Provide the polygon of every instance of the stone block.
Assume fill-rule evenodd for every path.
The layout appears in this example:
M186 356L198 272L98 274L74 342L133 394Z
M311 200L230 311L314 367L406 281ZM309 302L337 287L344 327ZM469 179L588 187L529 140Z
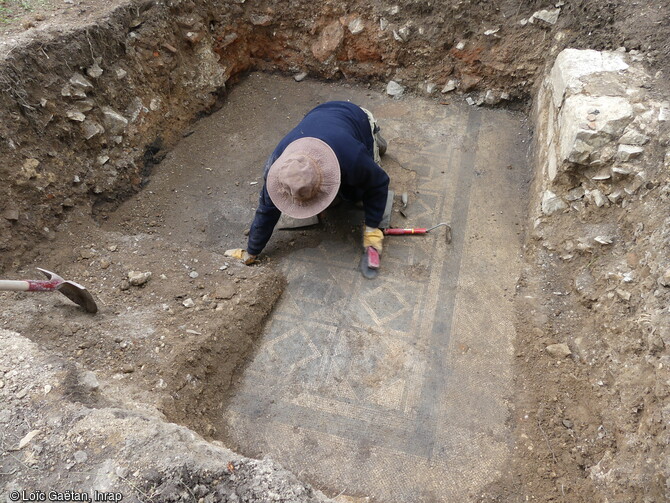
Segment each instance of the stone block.
M582 79L591 74L605 72L617 72L629 68L622 54L614 52L603 52L592 50L565 49L557 57L549 77L549 81L552 88L552 99L555 107L560 107L566 95L578 93L584 86Z
M558 118L558 129L560 133L558 143L559 162L566 162L587 165L590 158L599 158L601 154L594 155L597 151L621 135L624 129L633 119L633 112L631 104L623 97L602 96L594 97L581 95L575 95L566 99ZM595 120L585 123L589 114L595 116ZM594 111L599 112L594 115Z

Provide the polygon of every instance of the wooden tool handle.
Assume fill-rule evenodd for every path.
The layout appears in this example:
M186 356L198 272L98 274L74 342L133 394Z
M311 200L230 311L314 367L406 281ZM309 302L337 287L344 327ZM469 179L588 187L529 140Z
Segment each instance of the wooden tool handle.
M0 291L28 291L30 286L28 281L16 280L0 280Z

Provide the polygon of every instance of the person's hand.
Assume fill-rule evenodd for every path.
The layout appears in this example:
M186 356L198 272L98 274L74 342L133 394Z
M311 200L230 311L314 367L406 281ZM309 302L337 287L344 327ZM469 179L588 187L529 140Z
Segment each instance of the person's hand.
M373 247L380 255L383 248L383 243L384 235L381 229L373 228L366 226L364 231L363 240L363 246L365 249L369 247Z
M246 250L242 249L229 249L224 252L225 256L237 259L242 261L246 265L252 264L256 262L256 255L250 255Z

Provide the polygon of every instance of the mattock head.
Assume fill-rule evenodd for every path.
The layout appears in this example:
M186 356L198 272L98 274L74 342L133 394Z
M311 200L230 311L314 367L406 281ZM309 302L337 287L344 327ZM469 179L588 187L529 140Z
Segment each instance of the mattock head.
M60 282L64 282L65 280L57 274L42 268L37 268L37 270L41 272L46 276L48 280L53 281L51 280L56 280Z
M96 303L90 292L84 286L72 281L66 281L57 274L47 270L39 268L36 268L47 277L49 281L54 281L58 283L55 288L69 299L83 308L90 313L95 313L99 310Z

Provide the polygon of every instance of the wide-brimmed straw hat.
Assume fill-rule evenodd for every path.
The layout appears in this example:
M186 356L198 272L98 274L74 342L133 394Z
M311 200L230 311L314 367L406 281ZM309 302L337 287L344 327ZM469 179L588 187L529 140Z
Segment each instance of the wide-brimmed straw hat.
M320 139L309 137L304 137L290 143L281 155L271 166L268 172L266 185L270 198L280 211L293 218L307 218L316 215L328 207L337 194L340 185L341 175L338 159L330 146Z

